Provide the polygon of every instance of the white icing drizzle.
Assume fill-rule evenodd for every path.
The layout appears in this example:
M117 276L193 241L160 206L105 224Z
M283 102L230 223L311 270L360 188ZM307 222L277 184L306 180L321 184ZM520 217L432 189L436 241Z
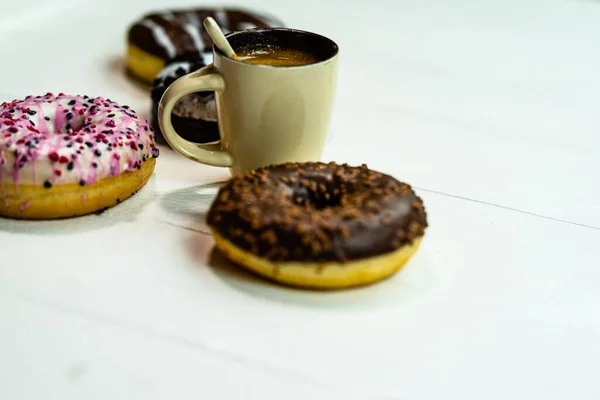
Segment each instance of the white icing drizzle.
M183 25L183 29L188 33L192 40L198 52L202 52L204 50L205 46L204 42L201 36L199 31L199 27L191 24L187 23Z
M196 11L191 10L182 13L169 11L160 14L158 17L168 21L169 24L178 25L188 34L198 52L204 55L205 61L208 63L212 62L211 48L204 42L201 32L203 25ZM167 58L174 58L177 54L177 49L164 27L148 17L140 21L140 25L144 26L150 29L157 44L163 48L167 53ZM222 8L213 9L214 18L221 27L225 34L230 33L230 21L227 10ZM267 26L281 26L281 22L269 15L258 13L249 14ZM255 23L243 20L238 22L238 26L235 30L244 30L258 27Z
M212 51L205 51L207 52L203 52L202 55L203 60L206 65L210 65L213 61L213 56Z
M176 73L177 69L182 68L187 72L189 72L190 63L185 61L180 61L182 62L178 62L167 65L158 75L157 78L160 79L164 79L168 77L174 77L176 76L175 71Z
M174 21L175 19L175 17L173 13L171 12L166 12L162 14L161 13L161 17L166 20L170 21Z
M228 20L226 11L222 9L216 9L214 12L214 17L216 21L221 27L222 29L226 29L229 25L229 21Z
M148 28L152 31L153 35L156 40L167 52L169 57L174 57L176 54L176 49L173 43L162 26L153 21L149 19L145 19L140 22L140 24Z
M188 20L190 24L200 27L202 26L202 23L199 18L196 12L190 11L185 13L185 16Z

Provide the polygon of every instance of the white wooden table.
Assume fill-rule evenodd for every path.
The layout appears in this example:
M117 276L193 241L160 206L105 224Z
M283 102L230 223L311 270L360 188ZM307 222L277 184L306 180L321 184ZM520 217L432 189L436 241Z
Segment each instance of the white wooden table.
M269 284L212 255L213 242L202 219L219 182L228 178L228 171L194 164L163 147L153 179L138 195L101 215L58 222L18 222L0 219L0 399L487 399L600 399L600 72L600 2L588 0L419 1L373 0L368 2L313 0L296 1L256 0L239 4L271 12L291 27L319 32L337 41L342 53L338 100L325 160L367 164L413 185L425 201L431 224L421 249L407 267L390 280L363 289L326 293L293 290ZM147 10L199 2L37 0L2 4L0 15L0 101L49 91L106 96L149 116L150 98L122 74L127 25Z

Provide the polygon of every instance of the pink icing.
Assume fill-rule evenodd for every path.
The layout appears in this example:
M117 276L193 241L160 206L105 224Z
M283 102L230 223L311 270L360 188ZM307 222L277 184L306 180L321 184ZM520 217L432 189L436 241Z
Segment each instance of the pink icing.
M138 169L148 159L158 157L159 151L155 146L154 133L151 127L130 108L101 97L91 98L84 96L54 95L49 93L44 96L29 96L21 101L0 104L0 187L4 185L5 181L13 183L18 188L18 184L37 184L49 187L58 184L78 183L82 185L91 184L103 178Z

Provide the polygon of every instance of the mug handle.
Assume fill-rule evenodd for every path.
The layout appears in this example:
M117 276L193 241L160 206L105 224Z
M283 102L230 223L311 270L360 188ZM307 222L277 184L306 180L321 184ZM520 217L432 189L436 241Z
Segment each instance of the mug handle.
M220 143L214 144L200 144L188 141L180 136L173 127L171 116L173 108L182 97L195 92L208 91L223 91L225 87L225 82L223 76L216 71L213 64L181 77L171 84L164 93L159 103L158 112L158 122L164 137L170 146L175 150L184 156L194 161L212 166L223 167L231 167L234 162L233 157L225 150L221 149Z

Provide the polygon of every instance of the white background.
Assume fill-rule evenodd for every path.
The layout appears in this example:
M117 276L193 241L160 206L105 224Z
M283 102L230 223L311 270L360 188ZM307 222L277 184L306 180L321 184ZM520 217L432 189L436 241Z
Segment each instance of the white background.
M323 160L368 165L413 185L425 201L431 224L418 254L393 278L363 289L328 293L294 290L269 284L212 255L213 242L202 219L219 182L228 178L227 170L197 165L163 147L153 179L135 197L99 216L43 223L0 220L0 399L9 399L541 399L600 399L600 200L600 2L588 0L421 1L375 0L364 2L309 0L290 2L267 0L238 3L274 14L291 27L318 32L334 39L341 47L340 79L332 135ZM147 10L199 2L38 0L23 2L2 1L0 16L0 101L51 92L107 96L149 117L150 101L146 92L123 76L127 26Z

